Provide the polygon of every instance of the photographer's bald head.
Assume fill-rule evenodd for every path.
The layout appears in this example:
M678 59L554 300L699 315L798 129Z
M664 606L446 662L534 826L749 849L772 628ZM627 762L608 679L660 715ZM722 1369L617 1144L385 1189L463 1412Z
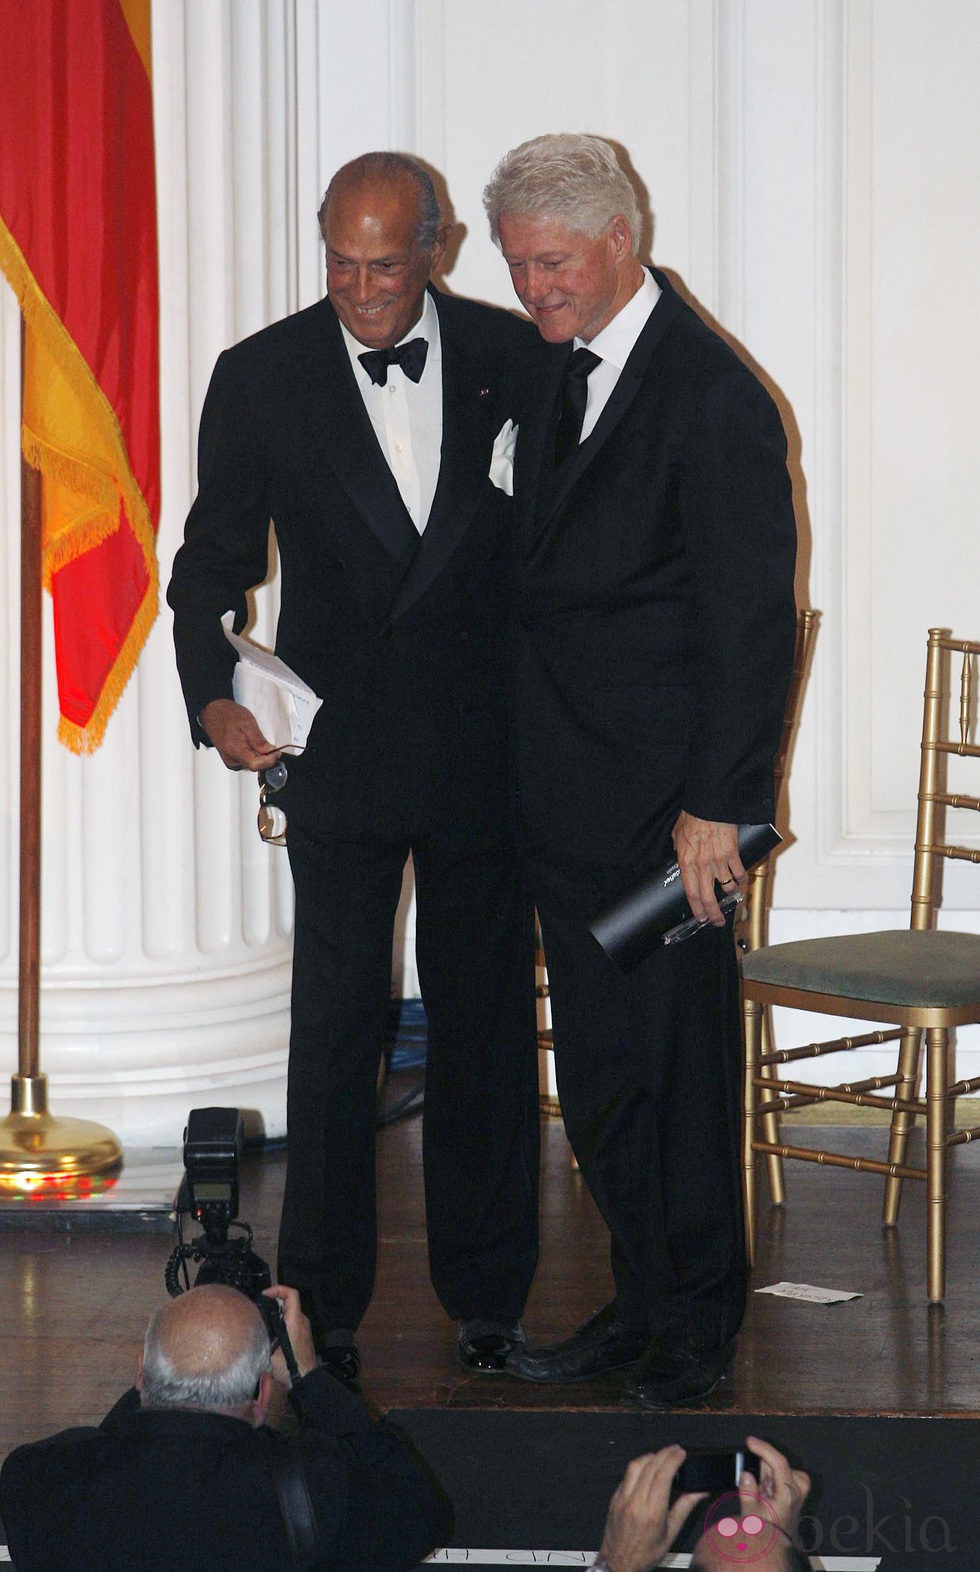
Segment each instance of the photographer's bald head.
M215 1283L197 1287L163 1305L151 1318L137 1362L136 1385L144 1408L187 1409L225 1414L258 1426L265 1421L273 1386L269 1335L261 1314L252 1301L237 1289Z

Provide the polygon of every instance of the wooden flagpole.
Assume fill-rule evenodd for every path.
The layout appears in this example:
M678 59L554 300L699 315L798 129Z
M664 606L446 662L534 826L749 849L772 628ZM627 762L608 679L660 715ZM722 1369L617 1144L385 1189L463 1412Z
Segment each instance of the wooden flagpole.
M71 1181L109 1172L122 1161L122 1147L110 1129L88 1120L54 1118L47 1109L47 1078L40 1071L40 965L42 598L41 475L21 457L20 738L19 998L18 1007L19 1053L18 1074L12 1077L11 1114L0 1122L0 1188L27 1193L55 1189L61 1194L70 1193ZM21 321L21 376L23 380L25 326Z

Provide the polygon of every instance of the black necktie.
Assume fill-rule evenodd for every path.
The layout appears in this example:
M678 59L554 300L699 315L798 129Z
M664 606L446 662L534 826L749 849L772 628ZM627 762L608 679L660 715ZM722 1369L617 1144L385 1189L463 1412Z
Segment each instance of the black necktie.
M418 384L424 368L428 345L424 338L419 337L402 344L386 349L372 350L358 355L358 359L373 382L382 387L386 386L388 378L388 367L392 364L399 364L410 379Z
M560 392L560 414L555 445L555 465L560 466L577 446L580 438L587 402L587 381L591 372L601 361L601 357L584 346L573 351L565 367Z

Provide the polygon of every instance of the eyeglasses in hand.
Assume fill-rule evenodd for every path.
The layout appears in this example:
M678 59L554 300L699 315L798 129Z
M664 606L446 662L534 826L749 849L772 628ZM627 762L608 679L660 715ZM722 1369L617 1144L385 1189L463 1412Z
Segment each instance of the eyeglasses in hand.
M257 821L260 837L269 844L283 847L286 843L287 818L284 809L271 799L283 788L287 779L287 768L281 759L266 770L259 772L260 802Z

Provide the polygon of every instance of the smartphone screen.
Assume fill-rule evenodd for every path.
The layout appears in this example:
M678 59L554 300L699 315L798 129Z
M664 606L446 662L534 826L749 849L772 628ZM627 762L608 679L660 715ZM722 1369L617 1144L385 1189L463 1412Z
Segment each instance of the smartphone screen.
M738 1489L739 1479L744 1468L746 1455L742 1449L719 1450L691 1448L674 1481L673 1494L677 1495L689 1491L706 1491L715 1495Z

